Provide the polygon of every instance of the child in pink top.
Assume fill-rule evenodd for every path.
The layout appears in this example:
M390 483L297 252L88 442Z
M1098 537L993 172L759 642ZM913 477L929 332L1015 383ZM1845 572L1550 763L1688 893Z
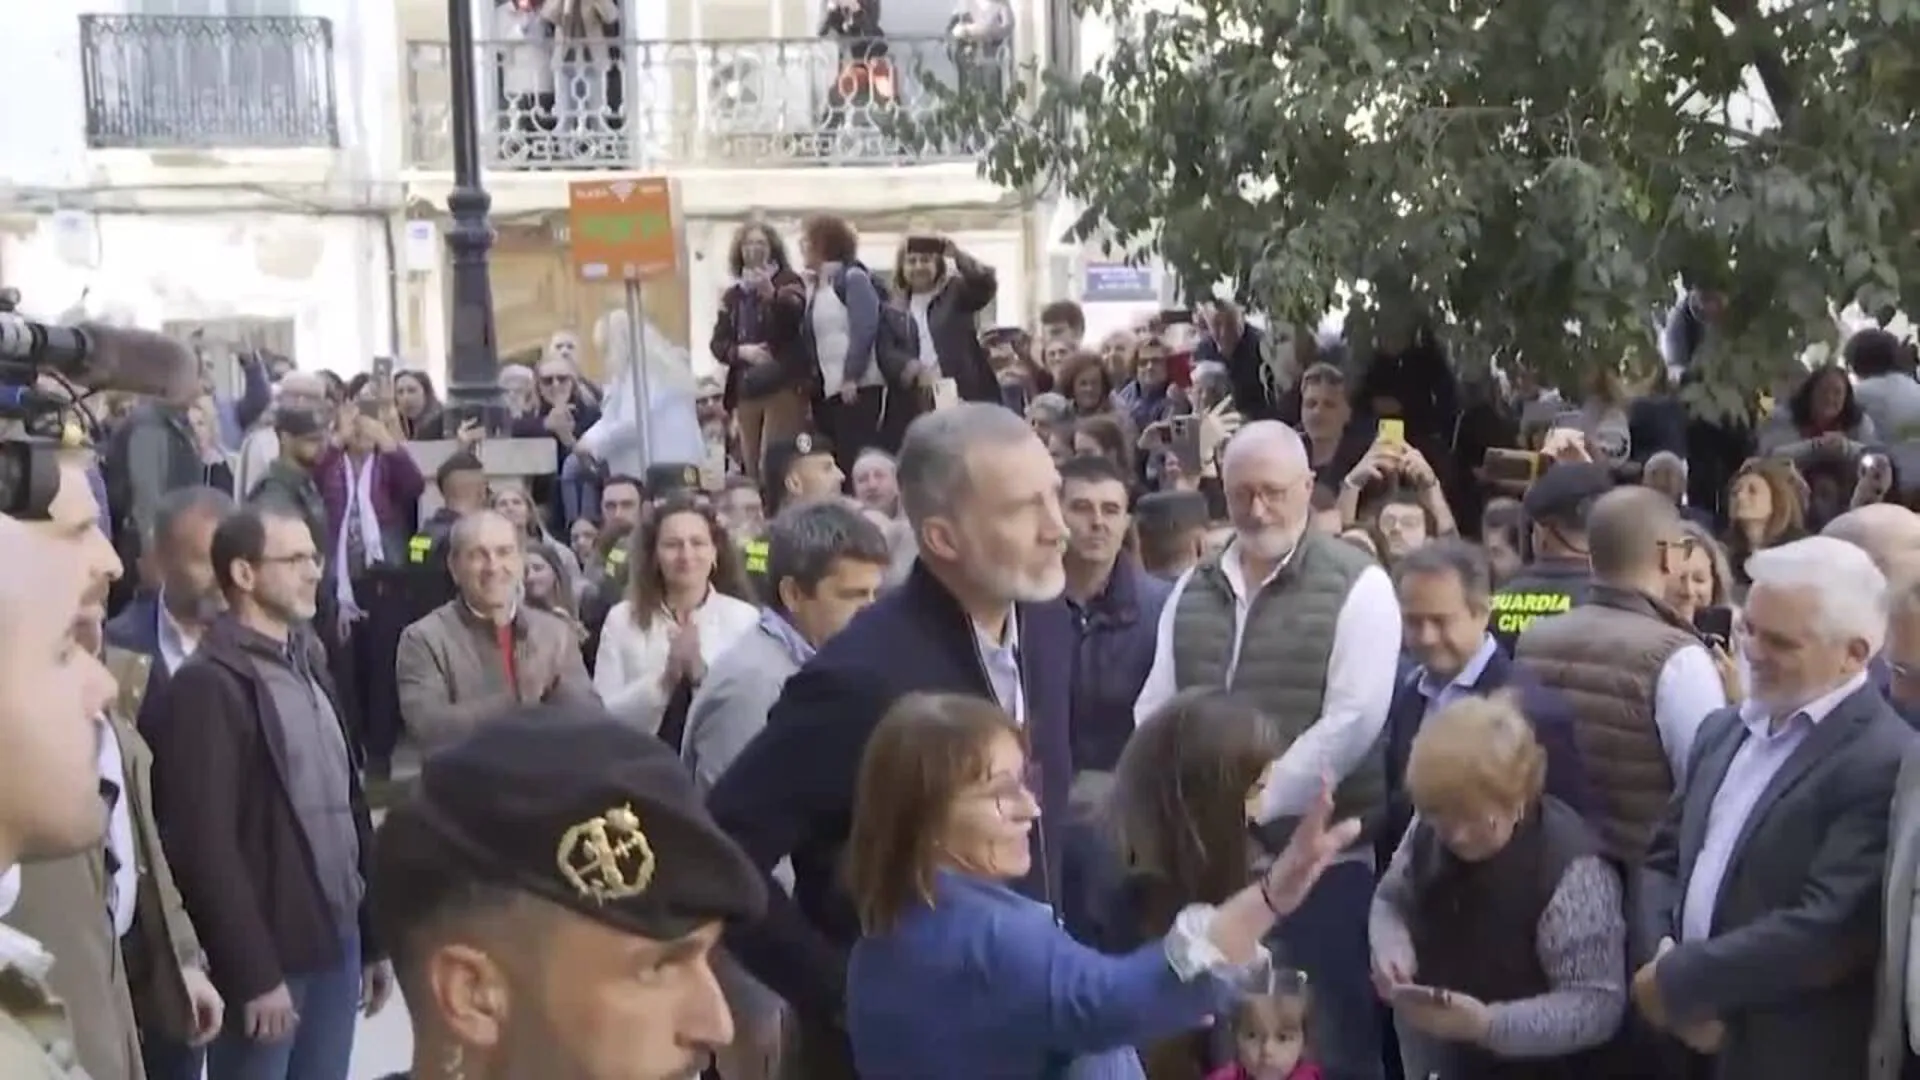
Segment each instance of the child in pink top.
M1304 1058L1308 1000L1303 986L1246 995L1236 1006L1233 1025L1237 1061L1210 1074L1207 1080L1322 1080L1322 1070Z

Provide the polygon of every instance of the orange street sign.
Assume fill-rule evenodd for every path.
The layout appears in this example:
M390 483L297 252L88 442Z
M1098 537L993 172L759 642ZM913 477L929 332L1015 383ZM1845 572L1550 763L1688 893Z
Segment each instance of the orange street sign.
M650 177L604 181L570 182L568 216L570 253L578 275L586 281L637 280L676 272L679 252L673 184L666 178Z

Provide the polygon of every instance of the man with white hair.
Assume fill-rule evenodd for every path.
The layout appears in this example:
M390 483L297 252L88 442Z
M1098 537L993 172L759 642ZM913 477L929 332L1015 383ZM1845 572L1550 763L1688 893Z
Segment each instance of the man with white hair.
M1335 808L1339 817L1377 815L1385 806L1388 789L1383 740L1402 632L1398 600L1386 572L1358 550L1309 527L1313 473L1300 435L1274 420L1248 423L1225 445L1221 472L1235 537L1222 553L1208 558L1178 579L1159 619L1154 661L1135 706L1136 722L1144 722L1180 690L1224 686L1259 707L1289 746L1270 771L1260 802L1261 821L1298 816L1310 806L1328 777L1336 783ZM1367 911L1375 876L1369 836L1330 868L1305 903L1278 929L1287 962L1306 971L1315 989L1315 1050L1328 1074L1338 1080L1363 1080L1381 1075L1381 1057L1374 996L1368 981Z
M1643 1018L1714 1058L1714 1075L1751 1080L1867 1075L1890 802L1902 757L1916 742L1912 731L1868 684L1867 663L1880 650L1888 609L1888 582L1862 550L1829 537L1814 537L1756 553L1746 565L1751 581L1741 639L1752 672L1749 700L1710 716L1694 741L1686 786L1665 812L1643 861L1635 940L1647 951L1633 980L1633 997Z
M763 729L716 780L709 800L712 813L765 874L790 857L795 881L792 897L774 887L766 919L728 934L727 944L747 971L785 999L795 1011L799 1037L787 1058L810 1080L854 1077L845 1034L840 1027L846 957L860 930L840 877L858 767L868 738L895 700L912 692L963 693L994 701L1028 733L1042 816L1033 831L1033 871L1014 888L1048 903L1059 895L1060 844L1053 824L1066 821L1072 768L1068 729L1076 629L1064 601L1066 527L1060 501L1061 478L1043 442L1019 415L997 404L967 402L915 418L897 456L902 508L918 546L919 557L904 582L857 615L785 682Z

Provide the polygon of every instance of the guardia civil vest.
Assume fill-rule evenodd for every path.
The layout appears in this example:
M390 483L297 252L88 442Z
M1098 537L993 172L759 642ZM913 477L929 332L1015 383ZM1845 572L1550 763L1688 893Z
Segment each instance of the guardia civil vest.
M1567 612L1585 600L1590 579L1590 572L1585 559L1543 559L1525 566L1491 598L1490 632L1510 656L1519 637L1536 619Z

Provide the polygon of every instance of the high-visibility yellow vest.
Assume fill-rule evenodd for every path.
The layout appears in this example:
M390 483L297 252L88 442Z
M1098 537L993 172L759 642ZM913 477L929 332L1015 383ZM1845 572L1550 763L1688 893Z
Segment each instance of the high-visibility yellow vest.
M745 571L750 574L765 575L767 570L768 544L763 538L747 541L741 548L745 557Z
M425 565L429 560L435 543L431 536L424 534L416 534L409 539L408 546L408 562L413 565Z

